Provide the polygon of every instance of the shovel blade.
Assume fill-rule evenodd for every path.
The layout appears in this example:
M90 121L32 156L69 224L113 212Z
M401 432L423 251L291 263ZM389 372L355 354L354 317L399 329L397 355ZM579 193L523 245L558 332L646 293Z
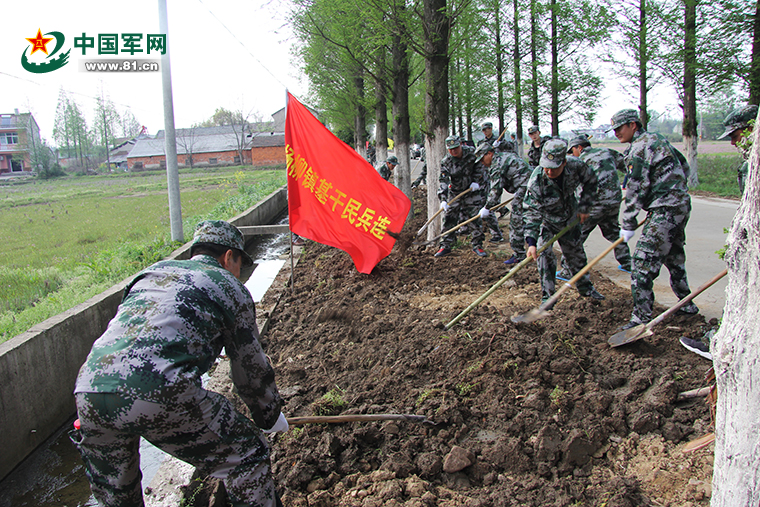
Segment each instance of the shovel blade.
M646 324L640 324L629 329L621 331L612 336L608 341L609 344L612 348L635 342L647 336L651 336L653 333Z
M514 316L511 318L512 322L517 323L531 323L541 319L551 314L549 312L540 308L535 308L525 314L521 315Z

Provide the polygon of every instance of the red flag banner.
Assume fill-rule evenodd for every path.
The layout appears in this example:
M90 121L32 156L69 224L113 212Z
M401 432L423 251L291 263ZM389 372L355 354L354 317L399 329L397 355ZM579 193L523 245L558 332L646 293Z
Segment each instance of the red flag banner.
M382 178L377 171L354 150L335 136L314 117L304 106L288 93L285 132L290 231L306 238L343 250L349 254L359 272L368 274L380 260L389 255L395 242L388 232L400 233L411 206L409 198L399 189Z

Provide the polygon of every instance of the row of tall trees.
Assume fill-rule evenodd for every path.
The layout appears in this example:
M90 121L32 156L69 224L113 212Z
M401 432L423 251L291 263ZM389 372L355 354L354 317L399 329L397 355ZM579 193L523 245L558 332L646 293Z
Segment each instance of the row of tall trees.
M114 147L114 141L119 138L130 137L138 135L142 127L129 108L120 113L109 97L103 93L95 99L91 123L89 123L82 107L76 100L61 89L56 110L53 137L63 156L76 159L79 166L85 169L93 165L93 159L105 159L109 163L109 150Z
M497 118L499 132L514 125L519 142L526 124L550 125L552 135L559 135L562 122L594 126L605 83L613 79L621 84L620 103L621 108L636 102L645 126L649 117L649 95L656 86L675 89L683 111L683 135L695 185L698 107L716 94L739 94L735 103L760 101L760 72L756 72L760 61L760 0L622 0L562 2L555 0L372 0L360 6L346 0L297 0L292 17L299 43L296 55L311 84L309 101L324 114L324 119L337 131L353 132L351 142L363 154L369 127L375 124L378 160L383 158L387 149L385 141L391 131L398 153L409 144L404 131L409 116L410 135L432 135L439 121L446 132L472 138L480 122L487 118ZM397 177L405 178L404 161Z

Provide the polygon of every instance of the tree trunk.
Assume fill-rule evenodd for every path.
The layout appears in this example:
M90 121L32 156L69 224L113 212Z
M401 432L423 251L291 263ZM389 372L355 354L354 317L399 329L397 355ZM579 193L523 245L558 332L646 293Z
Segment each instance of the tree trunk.
M387 158L388 121L387 114L387 102L385 78L385 48L381 46L378 50L377 67L377 79L375 83L375 126L375 138L376 160L381 161Z
M530 45L531 51L531 105L531 120L533 125L539 125L540 118L539 117L540 112L539 107L538 84L538 34L537 9L536 0L531 0L531 41Z
M392 47L393 69L393 98L392 111L395 152L400 164L394 171L394 177L395 185L400 189L412 200L411 185L410 150L410 143L409 92L409 67L408 48L406 42L406 34L402 32L393 37ZM403 11L404 7L402 3L397 5L397 9ZM413 209L410 209L409 217L413 217Z
M445 153L445 140L447 136L448 112L448 69L449 61L448 50L450 31L450 22L446 9L446 0L423 0L425 32L425 70L426 77L425 118L427 130L426 143L428 218L436 213L441 206L437 195L441 161ZM441 220L436 220L428 228L427 238L431 239L441 233Z
M758 436L758 422L760 418L760 367L760 307L757 303L760 296L760 201L757 197L760 192L760 129L756 128L753 134L753 146L749 162L749 172L745 192L728 236L728 248L725 256L728 266L728 283L723 318L719 332L713 338L711 348L718 389L718 398L716 410L716 439L711 507L757 506L760 502L760 440Z
M495 37L496 49L495 62L497 82L497 116L499 125L499 129L496 135L498 136L506 127L504 120L505 113L504 94L504 85L503 81L504 67L502 52L500 21L500 0L495 0Z
M557 14L558 6L556 0L551 0L550 6L551 14L551 89L550 93L551 97L551 122L552 136L559 136L559 90L558 47Z
M646 130L648 122L647 85L648 49L646 44L647 40L646 0L640 0L639 7L639 45L638 49L639 63L639 80L640 102L639 109L641 122L644 130Z
M520 67L521 55L520 51L519 10L518 0L513 0L514 14L514 23L513 27L514 37L513 63L514 67L514 90L516 114L516 148L520 157L524 156L523 137L523 131L522 118L523 114L522 103L522 97L521 76Z
M683 85L684 95L683 138L685 149L685 156L690 166L690 172L687 185L691 188L698 185L697 148L698 143L696 101L696 72L697 68L696 51L696 15L698 0L684 0L685 23L684 56L684 81Z
M362 157L366 158L366 141L367 137L366 130L366 109L364 105L364 82L362 70L357 70L354 80L355 91L357 98L354 126L354 144L355 149Z
M471 51L470 42L469 44L470 38L466 38L464 43L465 53L465 59L464 64L465 68L464 83L465 89L463 107L463 113L466 125L466 139L471 140L473 139L473 135L472 124L473 120L472 115L472 103L473 99L472 94L472 78L470 57ZM480 130L479 125L477 130Z
M749 103L757 105L760 104L760 0L757 0L754 17L753 36L752 53L750 71L750 94Z

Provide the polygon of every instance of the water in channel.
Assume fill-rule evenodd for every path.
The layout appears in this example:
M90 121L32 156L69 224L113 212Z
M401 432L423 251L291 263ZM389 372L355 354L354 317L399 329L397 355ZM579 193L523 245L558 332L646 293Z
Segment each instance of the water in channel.
M91 493L79 452L69 439L68 434L75 418L73 417L0 483L0 507L96 507L97 503ZM290 234L259 236L247 247L247 251L255 261L251 274L242 273L242 277L252 295L255 302L259 302L286 261L290 246ZM167 454L141 438L140 452L143 490L148 486ZM278 223L287 225L287 216Z

